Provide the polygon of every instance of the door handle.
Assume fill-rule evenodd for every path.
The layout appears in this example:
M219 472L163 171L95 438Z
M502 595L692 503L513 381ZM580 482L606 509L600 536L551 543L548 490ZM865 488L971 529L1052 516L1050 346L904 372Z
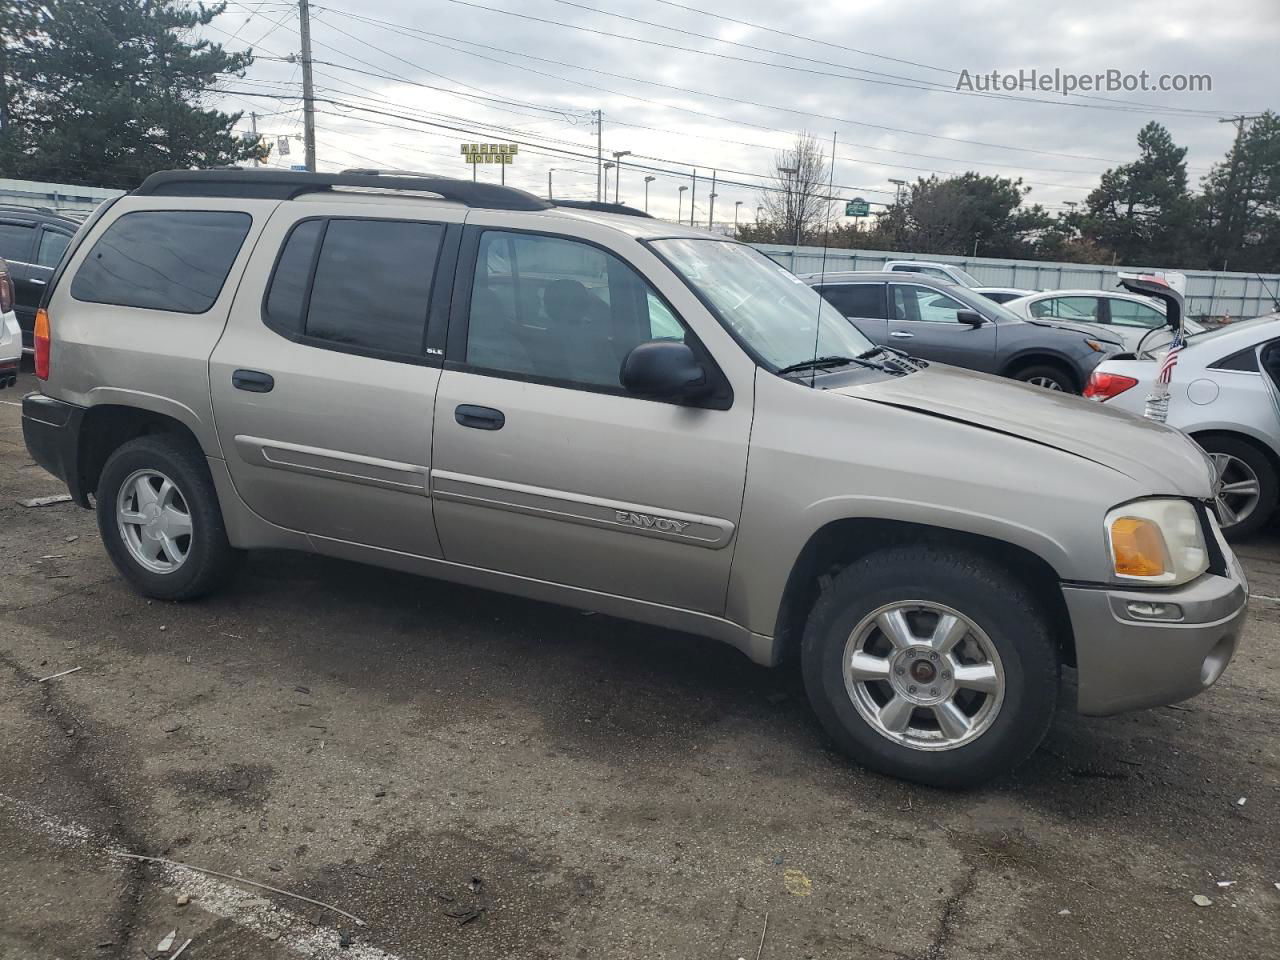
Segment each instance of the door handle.
M915 337L914 333L899 331L890 332L891 337L899 339L907 339Z
M33 285L42 286L47 284L47 280L42 278L34 278L28 278L28 282Z
M455 408L455 419L458 424L467 427L485 430L499 430L505 425L505 415L499 410L482 406L467 404L461 404Z
M233 386L237 389L252 392L263 393L270 392L274 386L274 379L271 375L257 371L241 369L233 372L232 377Z

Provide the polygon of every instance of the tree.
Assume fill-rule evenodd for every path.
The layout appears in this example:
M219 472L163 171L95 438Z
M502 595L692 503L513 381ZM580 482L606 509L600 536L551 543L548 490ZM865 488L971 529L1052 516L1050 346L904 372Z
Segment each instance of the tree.
M1212 268L1271 272L1280 267L1280 116L1269 111L1252 122L1246 131L1242 123L1232 146L1223 162L1214 166L1204 180L1202 206L1208 264Z
M775 153L776 174L770 177L774 185L761 191L761 200L769 233L775 242L800 243L815 239L830 219L831 202L828 196L829 166L821 144L808 133L799 133L791 147Z
M972 254L975 249L987 256L1030 256L1036 235L1050 226L1048 214L1040 206L1022 207L1022 200L1030 190L1018 180L969 172L946 180L934 176L919 179L910 187L901 201L888 209L877 228L887 246L906 249L923 254Z
M12 22L24 29L2 32L9 122L0 133L0 165L10 176L129 189L158 169L228 165L263 154L260 140L236 136L231 129L241 116L205 108L203 101L220 75L242 76L251 61L251 53L229 53L216 43L192 36L195 28L206 25L225 10L225 4L191 6L171 0L48 0L41 4L25 4L26 18L10 13L13 0L2 0L0 28Z
M1193 203L1187 188L1186 148L1177 146L1165 127L1153 121L1142 128L1137 137L1139 156L1136 161L1105 171L1099 185L1086 199L1086 211L1082 220L1082 235L1094 243L1109 249L1120 262L1132 264L1184 262L1192 252Z

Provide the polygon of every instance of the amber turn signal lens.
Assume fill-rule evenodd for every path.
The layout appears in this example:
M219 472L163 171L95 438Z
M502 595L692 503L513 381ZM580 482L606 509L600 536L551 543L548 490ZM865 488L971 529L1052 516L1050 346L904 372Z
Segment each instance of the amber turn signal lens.
M1152 521L1142 518L1123 516L1112 522L1111 535L1115 572L1120 575L1136 577L1154 577L1163 575L1166 571L1164 538L1158 526Z
M34 363L36 378L44 382L49 377L50 359L50 325L47 310L42 308L37 311L33 331Z

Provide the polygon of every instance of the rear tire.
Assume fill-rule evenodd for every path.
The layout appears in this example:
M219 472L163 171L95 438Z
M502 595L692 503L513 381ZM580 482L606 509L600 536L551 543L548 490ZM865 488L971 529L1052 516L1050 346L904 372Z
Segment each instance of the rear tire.
M1013 378L1019 381L1057 392L1063 392L1075 394L1079 392L1072 377L1065 370L1051 365L1043 364L1028 367L1018 371Z
M849 758L878 772L932 786L958 788L974 786L1013 769L1036 749L1049 728L1056 704L1060 673L1058 653L1043 613L1030 593L1012 574L980 556L948 547L915 546L884 549L852 564L826 584L809 615L802 643L802 673L811 704L823 726ZM891 633L912 638L905 643L892 643Z
M96 492L96 513L101 537L115 566L137 591L151 598L182 600L206 595L221 586L233 571L241 554L229 544L211 475L202 452L192 443L171 435L150 435L128 441L112 453L103 467Z
M1224 537L1230 541L1243 540L1256 534L1268 523L1280 502L1280 482L1273 464L1265 454L1248 442L1228 436L1212 435L1196 440L1214 461L1219 479L1226 484L1222 491L1215 490L1215 509ZM1252 482L1257 487L1256 500L1230 492L1233 486L1242 489L1242 485ZM1237 512L1240 518L1233 523L1229 517ZM1247 502L1249 511L1245 514L1241 508Z

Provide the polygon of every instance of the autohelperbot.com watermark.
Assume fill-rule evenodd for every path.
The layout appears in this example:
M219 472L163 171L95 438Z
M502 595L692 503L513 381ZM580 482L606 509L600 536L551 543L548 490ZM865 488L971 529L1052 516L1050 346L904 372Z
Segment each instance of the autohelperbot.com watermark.
M1212 76L1208 74L1155 73L1145 70L1135 72L1115 69L1092 73L1078 73L1054 69L1021 68L1017 70L961 71L956 87L958 91L981 93L1007 93L1026 92L1057 93L1065 96L1075 93L1160 92L1199 93L1212 92Z

